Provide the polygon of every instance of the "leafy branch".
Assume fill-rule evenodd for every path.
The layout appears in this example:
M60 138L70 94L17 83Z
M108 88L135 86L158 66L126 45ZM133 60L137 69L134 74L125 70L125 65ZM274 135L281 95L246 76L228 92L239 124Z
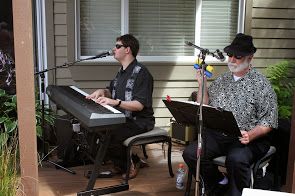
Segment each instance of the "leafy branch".
M17 127L18 123L17 116L17 102L16 95L10 95L5 92L5 90L1 89L0 90L0 146L6 144L9 139L10 138L17 133ZM37 98L36 101L35 107L36 119L36 131L37 136L41 137L42 135L42 108ZM54 124L55 116L53 113L49 108L45 107L44 114L45 119L45 123L49 125L53 125Z
M287 119L291 117L292 111L292 99L294 94L295 86L295 61L282 61L278 63L268 66L266 70L266 75L269 79L275 92L276 92L278 101L278 107L279 117L283 119Z

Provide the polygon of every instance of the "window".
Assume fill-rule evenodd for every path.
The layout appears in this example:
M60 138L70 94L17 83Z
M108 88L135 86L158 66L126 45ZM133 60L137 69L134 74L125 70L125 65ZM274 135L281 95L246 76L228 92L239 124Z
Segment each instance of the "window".
M77 51L79 56L87 57L95 55L102 51L111 49L114 45L116 37L128 33L135 35L139 39L140 45L140 56L141 60L162 61L175 61L179 57L187 58L192 57L199 52L185 45L185 41L195 42L198 46L212 50L222 49L231 42L237 32L243 31L238 25L243 26L239 21L243 21L243 9L239 9L244 5L244 0L236 1L238 0L110 0L106 1L88 0L77 0L78 15L77 28L78 46Z
M202 0L201 21L201 25L200 30L201 28L200 43L201 47L210 49L211 50L222 49L232 41L236 34L238 29L238 14L239 2L236 0Z
M95 55L103 50L110 48L114 45L115 38L121 35L121 5L120 0L109 0L105 1L97 0L80 0L80 56L91 56Z
M194 32L195 30L195 0L131 0L129 3L129 32L137 36L141 44L141 55L148 56L192 56L194 51L190 48L184 46L185 40L194 40L195 36Z

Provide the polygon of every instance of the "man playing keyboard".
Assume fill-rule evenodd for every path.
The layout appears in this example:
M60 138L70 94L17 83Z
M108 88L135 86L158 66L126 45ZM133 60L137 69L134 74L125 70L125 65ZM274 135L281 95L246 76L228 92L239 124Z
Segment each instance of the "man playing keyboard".
M126 170L126 164L127 160L126 153L126 149L123 145L123 141L128 138L135 135L140 134L153 129L155 122L154 114L152 106L153 80L152 76L146 67L138 62L136 58L139 50L139 42L133 35L127 34L116 38L116 44L113 50L114 58L120 62L121 67L115 77L110 83L109 87L105 89L99 89L85 97L88 99L92 99L99 104L112 106L124 113L126 117L126 123L112 131L110 145L106 154L106 157L110 159L114 164L115 168L119 169L124 174ZM130 179L135 178L137 174L139 166L139 162L135 163L136 159L133 159L129 176ZM126 176L123 174L123 178Z

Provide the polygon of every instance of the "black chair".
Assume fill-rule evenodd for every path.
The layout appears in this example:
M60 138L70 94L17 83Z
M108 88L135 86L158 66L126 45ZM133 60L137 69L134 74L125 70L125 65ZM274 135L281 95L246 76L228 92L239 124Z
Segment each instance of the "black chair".
M129 179L129 175L131 163L131 150L132 146L141 145L142 147L145 158L148 158L145 148L145 145L155 143L168 143L168 163L169 173L171 177L175 177L174 176L171 163L171 151L172 145L171 138L169 135L167 130L157 127L156 126L153 130L149 131L148 132L133 136L125 140L123 143L127 148L127 165L126 178L125 183L127 184Z
M271 146L267 153L261 158L259 160L252 164L251 169L251 179L250 188L253 188L254 184L257 179L257 173L259 169L266 168L269 164L270 160L274 157L276 150L277 149L273 146ZM191 185L192 181L192 177L193 175L191 171L189 169L188 176L186 187L185 196L189 196L190 194ZM214 159L213 158L213 163L219 166L224 167L225 167L225 164L226 156L221 156Z

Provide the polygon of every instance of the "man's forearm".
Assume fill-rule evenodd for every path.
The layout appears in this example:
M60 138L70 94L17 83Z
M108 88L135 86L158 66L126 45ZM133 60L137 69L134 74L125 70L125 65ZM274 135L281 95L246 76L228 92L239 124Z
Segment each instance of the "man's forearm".
M132 100L134 101L121 101L120 108L131 111L140 111L144 108L144 104L143 106L139 101L136 100Z
M206 86L205 84L204 91L203 100L203 104L208 104L209 102L208 91ZM197 102L200 103L202 98L202 88L200 85L198 90L197 97Z
M257 126L252 129L253 130L248 131L249 136L249 140L252 141L263 136L264 136L272 130L272 129L273 128L264 126L258 125Z

